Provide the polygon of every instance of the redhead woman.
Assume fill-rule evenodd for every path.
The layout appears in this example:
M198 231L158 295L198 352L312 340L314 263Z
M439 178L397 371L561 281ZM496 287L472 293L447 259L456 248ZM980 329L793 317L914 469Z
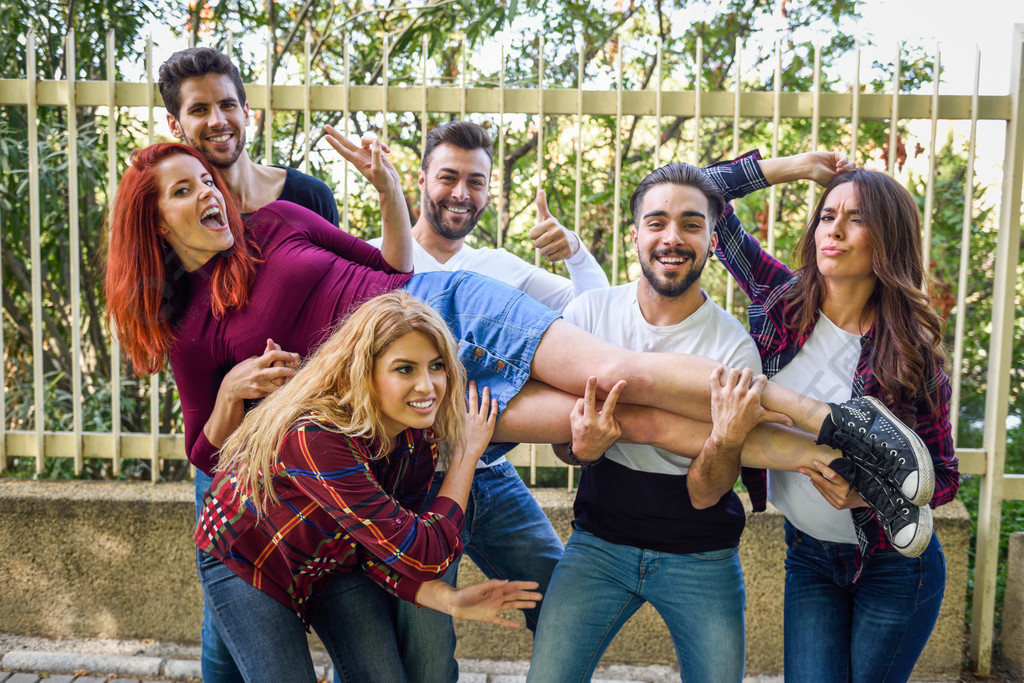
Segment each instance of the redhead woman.
M367 301L313 354L293 379L249 413L227 442L196 530L200 579L216 623L246 681L316 681L304 628L312 625L329 651L341 681L402 681L404 677L392 617L392 595L463 618L519 626L498 616L498 610L533 607L540 595L529 591L537 583L490 581L457 590L437 579L461 551L459 532L475 465L490 438L498 408L485 387L480 402L471 383L466 411L464 374L447 326L431 308L398 290ZM439 497L421 510L439 457L450 460Z
M814 153L785 159L761 160L755 151L738 164L755 187L805 176L827 186L796 249L801 266L795 272L760 248L734 218L718 225L718 254L751 299L750 331L761 352L765 373L775 382L827 403L872 396L911 425L925 444L935 477L934 491L919 509L888 479L852 460L821 461L795 472L768 472L769 498L786 516L785 669L786 681L841 682L907 681L936 621L945 585L945 564L941 546L934 533L920 534L918 557L905 557L884 532L886 513L900 519L930 520L930 508L952 501L959 487L949 420L950 386L945 374L940 321L925 295L918 207L906 189L884 173L861 170L846 171L846 159L829 153ZM862 495L871 491L878 501L869 510Z
M134 153L110 219L107 283L108 315L137 371L154 372L170 356L182 406L188 458L201 470L212 472L220 447L241 420L241 406L225 400L219 389L229 370L250 357L267 369L253 394L274 390L288 368L274 368L268 338L305 357L320 344L334 323L375 294L401 288L435 308L459 341L460 358L470 375L498 401L500 415L493 438L497 441L566 443L571 436L567 417L591 376L598 376L598 392L605 397L623 379L618 413L623 440L657 445L694 458L710 432L710 387L707 380L716 363L697 356L630 352L602 341L561 320L557 314L518 291L482 276L466 272L411 274L397 271L377 250L298 206L276 201L251 214L243 224L215 172L198 153L183 145L161 143ZM912 500L931 498L931 463L919 437L876 402L860 399L830 406L769 382L762 395L765 421L791 418L794 425L817 437L826 446L817 450L802 436L784 445L743 451L744 465L792 470L846 455L887 476ZM372 155L339 137L335 145L368 176L381 193L383 208L398 205L397 171L381 162L379 142L371 143ZM905 552L913 552L924 527L896 515L882 524ZM402 230L409 231L407 213L391 211L384 219L404 222Z

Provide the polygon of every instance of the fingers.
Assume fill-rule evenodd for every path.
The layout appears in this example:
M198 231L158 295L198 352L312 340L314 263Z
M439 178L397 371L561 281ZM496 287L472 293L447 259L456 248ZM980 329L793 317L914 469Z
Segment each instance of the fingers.
M352 161L356 158L355 154L361 149L349 140L333 127L329 125L325 125L323 129L325 133L325 138L329 144L347 160Z
M516 591L525 591L537 589L539 587L539 583L535 581L528 581L522 580L520 581L508 581L507 586L510 589ZM541 593L534 593L527 599L540 600L541 598Z
M583 399L584 401L584 414L593 413L596 409L596 393L597 379L594 375L588 378Z
M546 200L546 193L543 189L537 191L536 199L536 203L538 214L537 222L539 223L552 217L548 208Z
M372 149L375 143L377 143L382 151L386 154L390 154L391 151L387 145L383 143L373 131L365 131L360 138L360 143L363 149Z
M270 350L264 352L264 354L256 359L257 365L264 368L269 367L285 366L294 369L298 368L300 361L299 355L295 353L282 351L278 348Z
M370 163L371 172L378 173L382 170L381 152L382 144L380 141L375 139L370 146L371 156L371 165Z
M602 413L610 417L614 412L617 402L622 391L628 382L625 380L619 380L609 392L604 402L602 409Z
M837 486L848 487L848 482L840 475L836 471L816 459L814 463L817 469L816 475L817 473L832 484Z
M472 380L468 383L467 394L467 411L471 416L478 412L479 407L478 392L476 382Z

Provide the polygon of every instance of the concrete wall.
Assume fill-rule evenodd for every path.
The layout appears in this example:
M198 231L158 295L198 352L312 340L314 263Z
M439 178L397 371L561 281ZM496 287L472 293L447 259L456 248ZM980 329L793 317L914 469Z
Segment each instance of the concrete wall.
M1003 605L1003 623L1001 635L1001 652L1004 663L1017 676L1024 680L1024 532L1016 532L1009 535L1009 541L1006 586Z
M51 637L147 638L195 643L200 623L200 593L194 566L192 485L94 482L42 482L0 479L0 632ZM749 516L740 551L747 584L747 667L749 673L778 673L782 668L783 535L781 515L773 511ZM965 507L958 501L936 512L936 530L946 549L949 572L946 595L939 621L915 673L915 677L956 680L960 674L970 526ZM646 605L626 626L604 657L605 662L675 664L672 646L660 617ZM473 658L529 659L531 636L527 630L513 631L467 622L458 622L459 656ZM535 494L564 539L570 531L572 494L558 490L538 490ZM480 577L468 559L460 579L468 583Z

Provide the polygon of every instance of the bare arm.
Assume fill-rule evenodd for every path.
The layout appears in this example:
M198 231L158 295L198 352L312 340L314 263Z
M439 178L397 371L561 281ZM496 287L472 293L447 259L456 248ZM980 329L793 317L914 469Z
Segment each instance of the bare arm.
M331 126L324 126L326 140L344 158L356 168L377 189L381 206L382 228L381 254L389 266L400 272L409 272L413 270L413 240L409 215L398 172L384 155L390 153L390 149L374 137L364 136L358 146L346 138Z
M469 398L467 410L466 446L455 451L438 495L452 499L465 510L477 462L491 440L497 415L497 400L490 399L489 388L485 387L478 401L475 381L469 383Z
M799 154L786 157L759 160L758 164L766 180L772 185L799 180L810 180L824 187L838 174L855 168L855 164L840 153L820 151Z
M759 400L767 380L763 374L754 378L751 369L729 370L720 365L710 374L712 422L712 429L699 454L691 463L687 475L687 488L694 508L701 509L713 506L732 488L740 472L740 452L749 432L762 421L789 422L786 416L764 410Z

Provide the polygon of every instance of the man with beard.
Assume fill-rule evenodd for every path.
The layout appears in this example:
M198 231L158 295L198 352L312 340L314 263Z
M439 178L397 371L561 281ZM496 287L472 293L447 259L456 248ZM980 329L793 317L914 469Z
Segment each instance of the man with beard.
M571 280L537 267L502 248L476 248L466 244L466 238L474 229L489 203L489 190L494 150L490 136L482 126L468 121L453 121L441 125L428 132L418 180L422 198L420 214L412 229L416 242L413 246L415 272L467 270L484 274L517 288L559 312L580 292L609 286L607 276L576 234L566 228L550 215L543 190L537 194L538 220L528 234L535 248L550 261L564 260ZM379 246L379 238L369 242Z
M665 620L671 634L684 680L741 681L744 668L744 584L738 554L739 538L745 522L744 508L732 488L740 472L739 448L752 425L727 402L713 404L714 427L699 456L692 460L649 446L613 443L618 433L611 410L599 412L591 389L573 413L573 443L555 449L566 462L584 467L574 506L574 529L544 595L529 675L530 682L589 680L605 649L625 622L646 602L650 602ZM764 376L750 383L761 367L757 350L743 325L709 299L700 286L701 273L716 244L714 225L725 209L725 199L706 171L677 162L653 171L639 185L629 201L635 225L630 229L644 277L633 283L582 294L564 310L565 319L612 343L635 350L690 353L714 358L732 369L720 375L726 390L736 399L757 403ZM711 385L723 391L715 375Z
M564 260L571 280L537 267L502 248L471 247L465 241L487 208L494 150L490 136L482 126L468 121L451 121L428 131L418 179L422 200L420 214L412 229L414 270L418 272L469 270L480 273L514 286L559 312L582 291L608 288L608 278L577 235L564 227L548 213L543 190L537 195L538 221L528 234L536 249L551 261ZM563 549L559 536L505 455L515 444L494 444L481 456L472 485L461 538L465 551L489 578L535 580L542 595ZM455 682L458 678L458 666L454 657L455 635L450 616L404 603L399 606L399 640L403 648L403 663L410 681ZM535 630L539 609L524 610L528 628ZM457 582L458 560L442 578L453 586ZM443 480L443 473L436 474L429 500L436 494ZM380 245L380 237L369 243Z
M175 52L159 69L159 87L167 112L167 122L174 136L200 152L217 169L240 204L241 212L246 215L275 200L286 200L308 208L336 225L340 222L337 207L332 190L320 180L290 168L255 164L247 154L245 128L250 122L249 108L239 71L227 56L212 48L198 47Z

